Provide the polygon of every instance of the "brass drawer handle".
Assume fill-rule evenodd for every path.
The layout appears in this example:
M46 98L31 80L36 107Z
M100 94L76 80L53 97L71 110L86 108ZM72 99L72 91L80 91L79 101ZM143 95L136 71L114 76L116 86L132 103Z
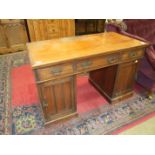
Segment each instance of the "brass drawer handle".
M54 75L58 75L61 74L62 70L63 71L62 67L55 67L51 69L51 73Z
M137 56L137 54L134 50L133 52L131 52L128 54L130 58L133 58Z
M111 56L107 58L107 59L110 64L118 62L119 58L118 60L118 56Z
M81 67L86 68L92 65L92 61L88 60L89 61L85 61L81 63Z

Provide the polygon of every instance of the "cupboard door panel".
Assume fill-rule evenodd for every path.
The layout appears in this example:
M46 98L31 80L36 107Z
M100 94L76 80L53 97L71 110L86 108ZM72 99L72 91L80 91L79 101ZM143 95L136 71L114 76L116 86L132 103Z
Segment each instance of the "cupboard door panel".
M53 86L47 86L42 89L43 97L42 104L44 111L45 116L48 117L48 115L51 115L56 114L57 110L56 111L55 99L54 101L55 97L54 99L54 93L53 88L54 90ZM47 103L51 102L50 103L50 104Z
M40 90L41 102L42 105L45 118L46 121L50 120L55 119L62 116L62 118L65 114L69 114L75 112L76 109L74 89L75 85L75 81L74 77L67 77L67 78L56 80L51 81L40 84L39 89Z
M63 84L63 90L65 90L64 93L63 98L64 96L64 102L66 110L67 109L71 109L73 105L72 104L73 94L70 84L70 82L67 82Z
M59 113L63 112L64 109L65 111L64 97L64 92L65 90L63 88L63 84L61 83L57 83L59 84L54 85L54 90L55 98L55 102L57 109L57 113Z

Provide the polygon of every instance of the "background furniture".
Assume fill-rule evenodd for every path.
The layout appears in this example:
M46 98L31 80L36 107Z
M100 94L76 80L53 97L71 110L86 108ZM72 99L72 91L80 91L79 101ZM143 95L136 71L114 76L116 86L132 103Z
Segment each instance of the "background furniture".
M105 20L106 19L75 19L75 31L76 35L81 35L86 34L97 33L104 32Z
M104 29L105 19L66 19L53 19L47 20L43 19L45 20L27 20L29 32L30 34L30 39L31 41L44 40L55 38L70 36L78 35L95 33L104 32Z
M126 24L127 29L125 31L121 25L121 23L108 23L106 26L106 30L108 31L112 31L138 39L142 41L149 42L150 44L150 46L146 49L145 53L145 57L142 59L140 67L138 73L137 78L137 82L147 89L149 92L150 93L155 92L155 20L145 20L141 19L137 20L133 19L125 19L127 20L123 20L123 24Z
M49 39L57 38L69 36L74 36L75 34L75 23L73 19L50 19L30 20L31 19L27 20L28 28L30 37L30 41L48 40Z
M76 19L77 20L71 19L26 19L28 20L20 19L1 19L0 22L0 54L5 54L11 52L15 52L23 50L25 50L26 46L26 43L30 41L35 41L46 40L56 38L86 34L103 32L104 30L104 26L105 20L103 19L84 19L80 20Z
M76 75L87 72L90 72L90 80L97 89L112 103L117 102L133 94L133 87L138 64L139 64L139 59L143 57L145 47L149 45L146 43L127 37L111 32L107 33L103 33L91 35L85 35L77 37L70 37L66 38L54 39L49 41L35 42L27 44L27 47L33 70L35 74L37 84L40 98L45 118L45 122L48 123L60 119L71 116L76 114Z
M0 22L0 54L4 54L10 52L15 52L20 50L24 50L26 47L26 42L28 42L28 38L26 29L26 25L25 20L19 19L12 19L14 20L8 19L1 19Z

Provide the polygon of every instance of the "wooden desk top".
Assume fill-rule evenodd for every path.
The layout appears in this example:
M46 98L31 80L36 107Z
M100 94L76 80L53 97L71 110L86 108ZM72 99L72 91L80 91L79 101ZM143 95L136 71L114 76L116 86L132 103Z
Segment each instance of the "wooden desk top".
M119 51L127 49L131 49L140 47L144 47L148 46L148 43L142 42L138 40L112 32L107 32L103 33L95 34L79 36L72 37L68 37L56 39L42 41L32 42L27 44L27 48L29 53L31 64L33 68L37 68L41 66L58 63L65 61L73 60L101 54L108 54L117 51Z

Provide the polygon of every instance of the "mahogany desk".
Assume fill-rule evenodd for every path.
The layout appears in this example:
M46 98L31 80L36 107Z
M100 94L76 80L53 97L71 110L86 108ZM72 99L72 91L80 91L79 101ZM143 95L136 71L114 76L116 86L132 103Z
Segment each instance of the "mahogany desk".
M71 116L76 114L76 75L85 72L89 72L89 80L95 87L98 90L107 98L109 102L113 103L121 100L132 95L133 91L133 86L135 79L136 71L139 63L139 59L143 57L144 53L144 49L148 46L148 44L113 32L104 33L96 34L79 36L48 40L29 43L27 45L30 60L33 70L35 74L37 86L44 115L45 121L47 124L54 121Z

